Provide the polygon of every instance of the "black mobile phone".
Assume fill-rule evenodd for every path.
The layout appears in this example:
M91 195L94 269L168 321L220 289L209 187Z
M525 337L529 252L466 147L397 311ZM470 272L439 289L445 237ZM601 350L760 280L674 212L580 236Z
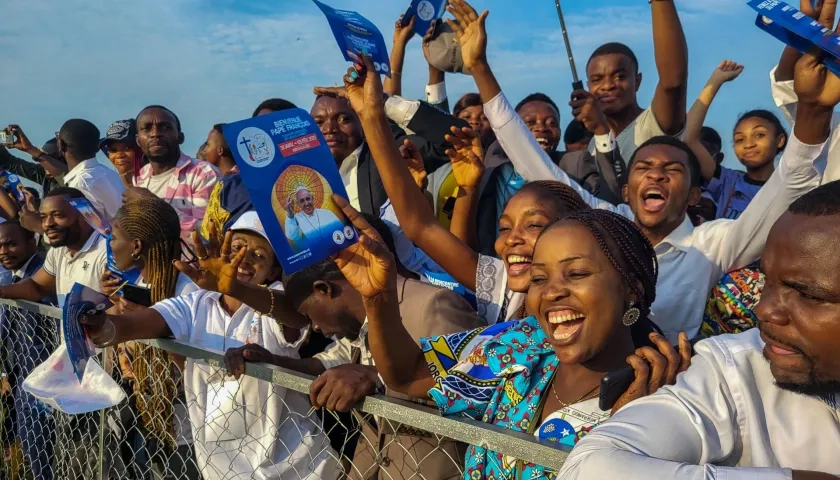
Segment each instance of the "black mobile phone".
M149 288L128 284L127 284L122 287L123 298L128 301L144 307L149 307L152 305L151 292Z
M625 366L618 370L609 373L602 378L601 383L599 402L599 408L604 411L610 411L620 397L624 394L635 379L635 372L632 366L625 364Z

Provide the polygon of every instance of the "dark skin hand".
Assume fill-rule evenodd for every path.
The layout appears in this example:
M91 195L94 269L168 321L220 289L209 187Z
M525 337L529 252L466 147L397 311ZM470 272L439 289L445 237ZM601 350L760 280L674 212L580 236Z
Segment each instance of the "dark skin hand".
M332 411L345 412L349 411L353 405L361 401L367 396L375 393L378 380L378 375L375 367L356 364L346 364L329 369L319 376L310 386L310 401L316 409L325 408Z

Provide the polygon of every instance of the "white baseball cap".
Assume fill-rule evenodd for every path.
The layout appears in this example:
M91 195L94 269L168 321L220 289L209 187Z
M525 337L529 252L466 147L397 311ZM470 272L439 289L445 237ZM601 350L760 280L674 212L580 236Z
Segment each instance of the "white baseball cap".
M248 231L259 235L268 240L267 235L257 214L255 211L247 211L241 215L231 227L229 231Z

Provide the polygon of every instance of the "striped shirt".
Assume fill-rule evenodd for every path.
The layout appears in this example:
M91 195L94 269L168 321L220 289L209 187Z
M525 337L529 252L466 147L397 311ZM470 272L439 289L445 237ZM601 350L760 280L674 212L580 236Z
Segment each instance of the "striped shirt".
M160 175L168 175L166 181L158 185L153 180L151 164L145 165L141 170L139 175L135 180L135 186L149 189L154 194L168 203L175 209L179 216L181 225L181 236L188 244L192 245L190 236L196 225L204 216L211 194L220 176L218 171L210 163L192 158L182 153L174 168L174 172L167 172Z

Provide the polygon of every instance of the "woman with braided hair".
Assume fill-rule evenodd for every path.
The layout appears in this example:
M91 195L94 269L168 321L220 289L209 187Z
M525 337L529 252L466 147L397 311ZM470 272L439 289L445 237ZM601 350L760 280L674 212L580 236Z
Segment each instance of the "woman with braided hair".
M152 304L198 290L197 286L185 275L179 272L172 262L182 258L182 241L180 237L180 220L174 208L161 199L144 197L126 201L118 211L112 225L109 245L116 268L125 271L137 268L141 274L136 286L149 288ZM174 425L186 424L187 414L182 401L175 400L183 396L179 370L183 368L183 359L173 357L166 351L137 342L127 342L118 348L123 375L130 379L146 442L155 463L169 458L183 460L192 457L191 440L188 429L179 435ZM103 291L110 294L122 283L106 270L101 283ZM121 314L145 308L120 298L117 308ZM164 453L174 451L177 447L179 455Z
M430 397L445 416L466 416L570 447L625 404L653 392L663 385L675 383L676 374L688 368L692 349L685 334L680 334L679 354L649 321L650 306L656 297L657 265L655 251L640 229L624 217L605 211L581 210L543 229L535 245L526 302L531 316L457 334L424 339L418 348L398 319L394 259L376 239L369 226L345 208L362 234L359 244L346 249L335 259L349 283L365 298L369 345L380 375L389 388L412 397ZM469 448L465 461L464 478L556 478L557 473L541 465L513 459L475 444ZM609 412L599 409L600 384L604 374L624 368L628 362L636 377Z

